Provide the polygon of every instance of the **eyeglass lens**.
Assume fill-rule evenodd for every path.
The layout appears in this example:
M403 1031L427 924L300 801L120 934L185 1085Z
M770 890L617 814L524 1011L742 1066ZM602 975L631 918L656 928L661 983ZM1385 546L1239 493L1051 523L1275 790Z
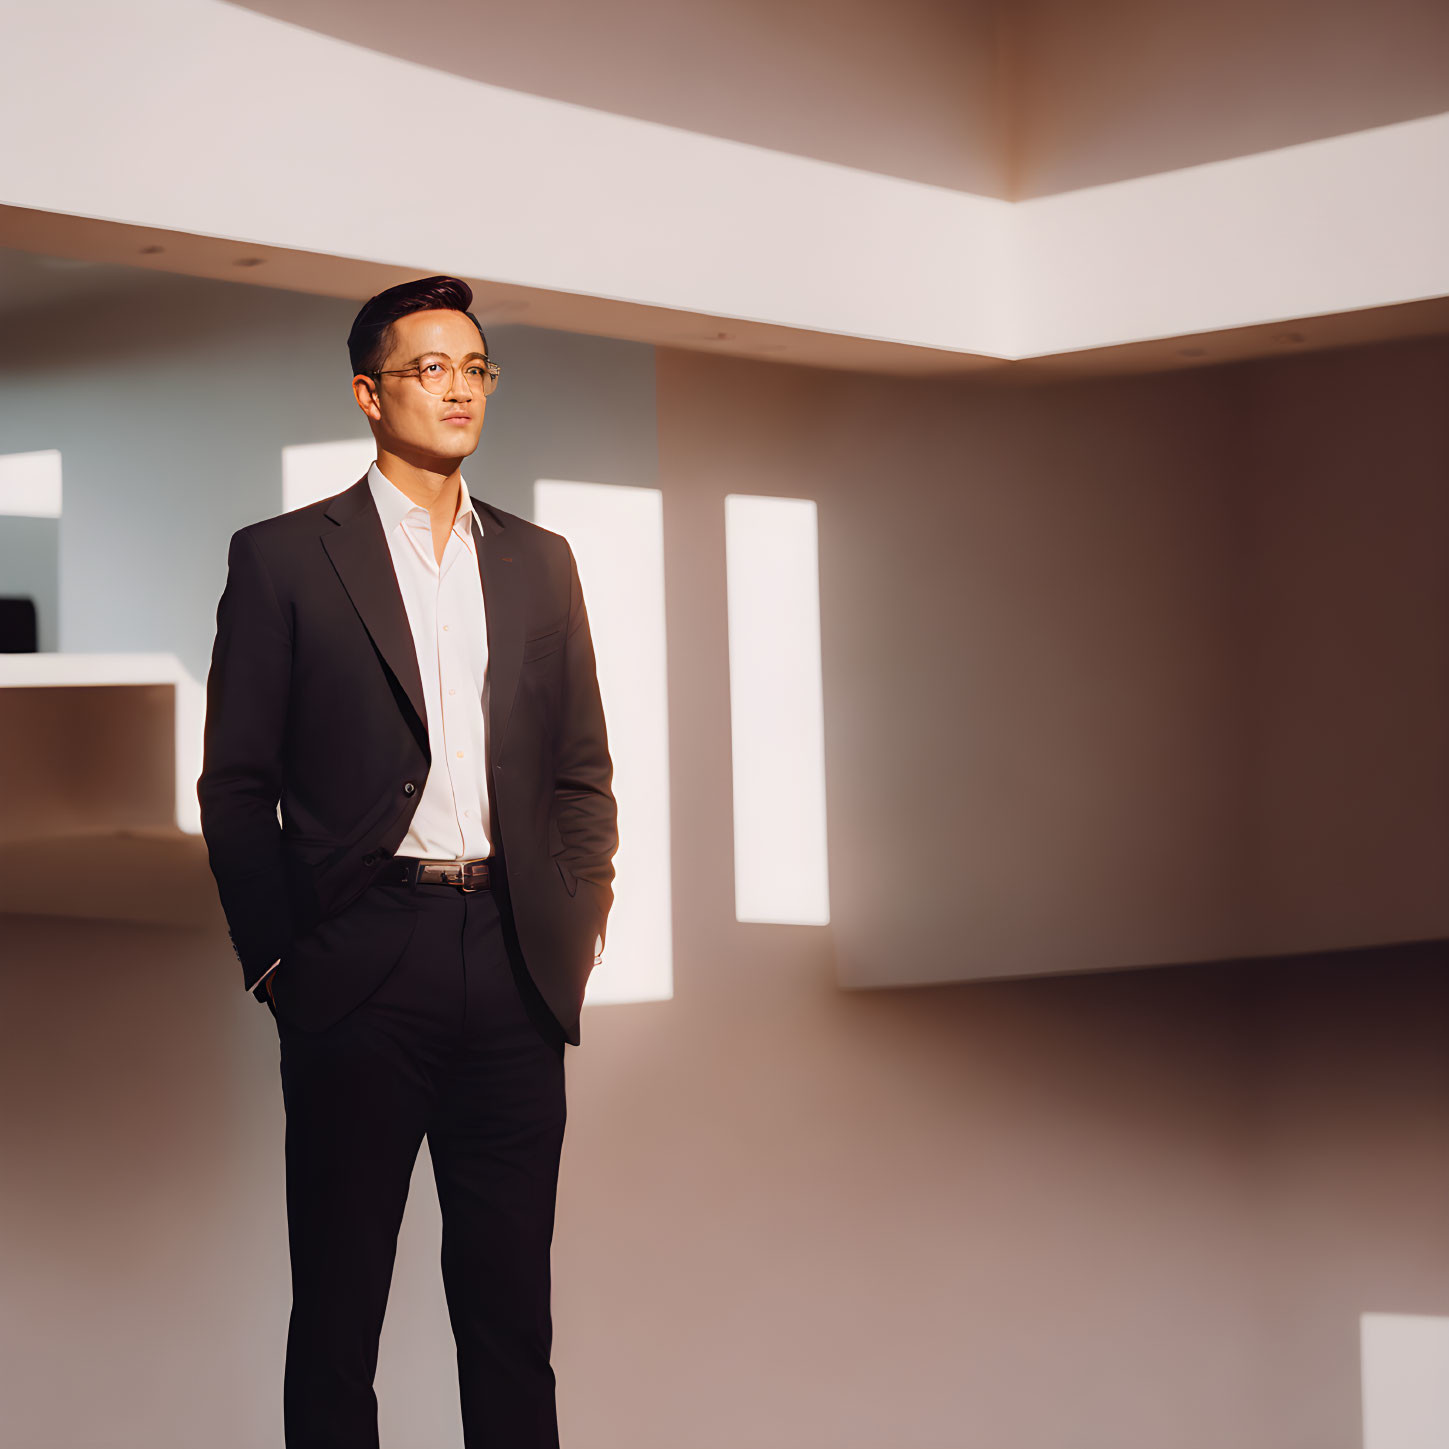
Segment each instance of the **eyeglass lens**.
M453 374L453 365L430 359L419 366L418 377L428 391L440 395L447 391ZM463 376L470 390L476 392L480 390L484 396L491 394L496 386L498 378L497 372L483 362L470 361L463 368Z

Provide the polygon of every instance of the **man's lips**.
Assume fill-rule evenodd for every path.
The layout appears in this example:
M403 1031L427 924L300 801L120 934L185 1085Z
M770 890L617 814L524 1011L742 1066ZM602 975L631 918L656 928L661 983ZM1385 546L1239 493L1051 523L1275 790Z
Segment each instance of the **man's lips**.
M467 413L451 413L443 417L442 421L446 423L465 424L471 422L471 415Z

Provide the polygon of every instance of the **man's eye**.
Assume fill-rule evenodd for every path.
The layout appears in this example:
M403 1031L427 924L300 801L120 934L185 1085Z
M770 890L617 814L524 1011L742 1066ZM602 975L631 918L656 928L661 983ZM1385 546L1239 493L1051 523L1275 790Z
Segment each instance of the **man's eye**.
M474 378L481 378L485 375L486 369L480 365L470 365L467 371L468 376Z
M428 364L424 364L422 369L424 373L436 373L441 371L441 365L437 363L432 363Z

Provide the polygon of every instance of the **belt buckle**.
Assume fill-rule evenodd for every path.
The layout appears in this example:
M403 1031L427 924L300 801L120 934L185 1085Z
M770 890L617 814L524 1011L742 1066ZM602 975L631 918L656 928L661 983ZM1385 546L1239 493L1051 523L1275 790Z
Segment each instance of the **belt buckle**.
M471 886L467 884L467 867L471 862L466 861L452 862L437 861L436 865L438 870L438 877L442 883L456 886L466 893L476 893L484 888L481 886Z

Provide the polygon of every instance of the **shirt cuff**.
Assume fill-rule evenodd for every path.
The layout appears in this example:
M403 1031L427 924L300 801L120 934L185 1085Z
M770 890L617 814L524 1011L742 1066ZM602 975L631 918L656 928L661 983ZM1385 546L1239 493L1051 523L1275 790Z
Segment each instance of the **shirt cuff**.
M281 958L277 958L268 969L254 981L244 988L249 992L253 992L280 963Z

